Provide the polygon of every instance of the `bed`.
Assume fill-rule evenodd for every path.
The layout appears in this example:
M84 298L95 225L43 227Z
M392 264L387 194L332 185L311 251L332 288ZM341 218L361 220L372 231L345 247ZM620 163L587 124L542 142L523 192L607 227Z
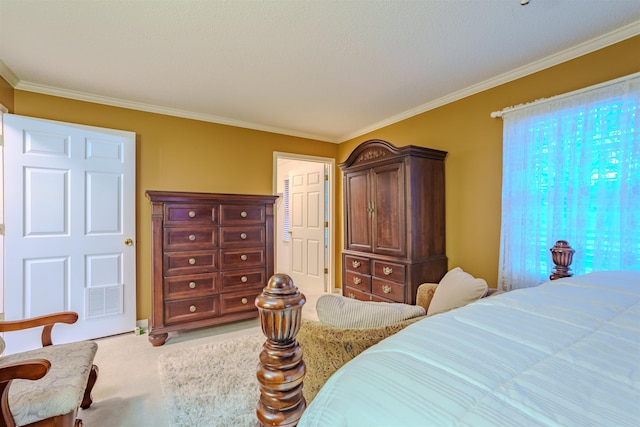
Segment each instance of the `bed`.
M297 355L289 357L279 386L261 383L262 395L257 414L262 423L260 405L277 408L284 421L280 425L267 420L271 425L326 426L574 426L640 426L640 271L604 271L550 281L535 288L512 291L419 321L365 351L337 371L325 384L307 409L301 395L297 396L304 374L304 365ZM273 330L272 325L295 334L297 310L302 307L291 294L280 312L262 332ZM265 390L270 388L277 391L274 402L265 402ZM286 354L293 355L295 346L280 333L280 344L293 345Z

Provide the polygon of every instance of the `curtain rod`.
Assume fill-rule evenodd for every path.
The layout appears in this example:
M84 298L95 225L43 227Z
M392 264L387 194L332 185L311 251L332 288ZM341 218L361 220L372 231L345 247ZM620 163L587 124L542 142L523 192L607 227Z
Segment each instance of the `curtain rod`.
M558 95L547 98L542 98L531 102L519 104L511 107L507 107L500 111L495 111L490 114L491 118L503 117L504 114L527 107L551 101L555 101L561 99L579 94L605 87L625 81L631 80L637 77L640 77L640 71L635 73L587 87L563 94Z

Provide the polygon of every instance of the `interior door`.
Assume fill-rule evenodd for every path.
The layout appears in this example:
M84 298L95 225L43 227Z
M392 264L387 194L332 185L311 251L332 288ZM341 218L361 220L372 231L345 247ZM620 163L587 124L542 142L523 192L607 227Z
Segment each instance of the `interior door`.
M54 342L60 343L100 337L134 330L136 324L135 241L135 133L42 120L8 114L4 116L5 174L5 258L4 303L5 320L15 320L61 311L76 311L80 319L73 325L57 325L54 329ZM39 346L30 342L39 330L25 334L6 334L10 352L20 351Z
M324 214L325 196L324 163L310 162L307 168L300 170L293 170L289 172L289 186L291 246L290 250L291 262L291 276L297 286L306 286L324 289L324 273L325 237Z

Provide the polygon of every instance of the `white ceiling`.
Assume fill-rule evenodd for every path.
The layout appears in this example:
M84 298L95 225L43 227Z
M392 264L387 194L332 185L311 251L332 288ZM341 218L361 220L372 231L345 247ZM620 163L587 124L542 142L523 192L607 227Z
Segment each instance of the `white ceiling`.
M327 141L340 142L477 92L608 45L640 33L640 0L532 0L524 7L519 0L240 0L0 0L0 75L19 89ZM640 55L630 60L640 62Z

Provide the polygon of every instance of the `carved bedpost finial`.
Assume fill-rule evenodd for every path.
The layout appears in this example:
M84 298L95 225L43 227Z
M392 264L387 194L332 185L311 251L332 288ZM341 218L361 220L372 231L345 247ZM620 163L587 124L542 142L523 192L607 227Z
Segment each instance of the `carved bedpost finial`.
M256 297L255 304L258 309L263 333L267 339L264 343L256 373L260 386L261 395L256 410L258 421L256 426L280 426L293 427L297 424L307 405L302 393L303 380L306 370L302 357L302 352L295 338L300 328L302 307L305 303L305 296L301 294L289 276L284 274L274 274L261 294Z
M551 280L572 276L572 274L569 267L572 262L573 255L575 250L569 246L568 242L563 240L558 240L554 246L550 250L552 254L552 259L555 266L553 272L550 276Z

